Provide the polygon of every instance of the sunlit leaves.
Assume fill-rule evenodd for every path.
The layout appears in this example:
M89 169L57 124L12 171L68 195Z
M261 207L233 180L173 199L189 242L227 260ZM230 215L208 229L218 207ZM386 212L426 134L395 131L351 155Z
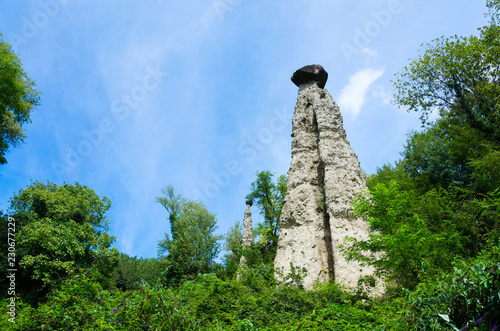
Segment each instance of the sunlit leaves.
M472 128L484 134L490 135L493 140L500 141L500 84L499 80L500 60L500 28L493 25L482 28L479 37L475 36L465 37L454 36L449 38L441 37L424 46L424 49L420 56L398 74L395 83L397 91L394 102L410 111L421 112L422 123L428 123L432 121L431 114L436 112L443 117L447 117L459 124L466 124Z

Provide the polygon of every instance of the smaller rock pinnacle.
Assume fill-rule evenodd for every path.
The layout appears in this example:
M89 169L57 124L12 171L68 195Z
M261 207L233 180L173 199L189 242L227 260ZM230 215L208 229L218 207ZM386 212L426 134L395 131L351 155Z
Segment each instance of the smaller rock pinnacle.
M310 82L316 81L319 88L324 88L328 77L328 74L322 66L317 64L309 65L303 67L299 69L292 75L291 79L294 84L300 87L300 85Z

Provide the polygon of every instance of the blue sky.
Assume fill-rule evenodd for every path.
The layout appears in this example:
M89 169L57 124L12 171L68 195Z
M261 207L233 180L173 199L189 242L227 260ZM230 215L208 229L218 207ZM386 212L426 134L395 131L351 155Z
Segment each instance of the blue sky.
M112 235L117 237L115 245L121 252L145 258L156 256L157 243L169 229L166 212L155 200L163 186L172 185L187 198L201 200L218 218L219 233L223 234L237 221L243 221L245 198L256 171L269 170L278 175L287 173L291 159L291 122L298 89L290 80L291 73L305 65L319 63L329 72L326 87L340 106L348 138L366 173L374 173L379 166L398 159L405 143L407 131L421 128L418 114L409 114L391 103L394 75L418 55L420 45L440 36L477 34L477 28L486 24L484 2L459 0L365 0L351 1L291 0L278 2L239 0L210 0L191 2L177 0L121 1L46 0L32 1L0 0L0 31L22 60L25 70L42 92L41 104L32 114L32 123L26 126L26 143L7 153L8 164L0 167L0 209L7 210L10 198L32 180L73 183L78 182L111 199L113 205L108 213ZM252 208L254 223L261 220L257 208Z

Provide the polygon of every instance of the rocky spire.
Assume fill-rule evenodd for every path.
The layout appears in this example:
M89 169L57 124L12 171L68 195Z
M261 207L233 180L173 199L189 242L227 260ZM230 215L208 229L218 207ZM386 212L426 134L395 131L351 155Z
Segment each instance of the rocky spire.
M338 107L327 90L323 89L328 75L320 65L312 65L297 70L292 77L292 81L299 87L299 94L292 121L292 162L288 173L287 192L280 220L280 233L274 269L281 270L286 274L290 271L290 262L296 268L307 272L304 282L305 288L312 288L315 282L325 283L332 279L342 284L355 287L359 278L366 275L373 275L373 269L361 267L356 263L346 261L344 256L339 253L338 246L344 243L344 237L353 237L364 240L368 234L368 225L362 219L354 217L350 207L355 196L366 189L365 182L358 159L347 140L341 115Z
M253 242L253 235L252 231L253 229L252 224L251 211L250 209L254 202L250 199L246 201L246 209L244 214L244 218L243 222L244 226L244 230L242 240L242 244L243 248L248 247L250 247ZM246 260L244 256L241 256L240 261L240 265L246 265Z

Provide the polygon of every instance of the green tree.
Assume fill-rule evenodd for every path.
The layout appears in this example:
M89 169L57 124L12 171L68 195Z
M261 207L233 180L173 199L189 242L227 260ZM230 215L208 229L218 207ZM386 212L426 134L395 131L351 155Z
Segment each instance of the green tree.
M275 175L269 171L256 172L257 179L251 183L251 191L246 197L246 199L252 199L259 209L261 214L264 218L264 222L257 224L257 229L259 236L259 243L266 251L270 253L270 259L274 259L275 252L277 247L280 230L280 217L286 193L286 188L287 178L283 175L279 177L276 183L273 183L272 177Z
M242 241L243 237L243 232L244 228L238 220L234 226L229 229L227 233L224 237L225 242L224 246L224 250L228 252L223 258L224 264L228 275L231 276L236 272L239 265L240 260L243 253Z
M369 175L367 179L367 188L371 191L375 188L377 184L381 183L387 186L394 180L401 186L407 188L414 188L414 184L407 180L407 175L404 169L401 164L401 162L398 162L394 165L388 163L377 169L376 174Z
M22 63L15 53L11 50L11 46L3 40L3 36L0 32L0 164L7 163L5 154L9 146L16 146L21 143L26 136L22 127L23 124L30 122L30 113L39 103L39 92L35 90L35 83L29 79L26 73L22 68Z
M494 24L480 28L480 36L461 37L457 36L449 38L441 37L426 45L424 52L400 73L395 85L397 89L396 100L397 104L408 107L408 111L422 112L422 119L424 123L429 122L429 114L436 110L443 117L447 118L456 125L465 125L499 143L500 139L500 87L499 83L500 71L500 27ZM489 1L492 17L499 12L499 5Z
M91 269L97 279L104 283L109 279L113 268L118 261L118 251L114 248L109 248L115 239L106 232L109 228L105 212L110 208L110 201L105 197L101 198L90 189L77 183L73 185L65 184L60 186L52 183L34 182L25 189L21 191L11 199L10 213L15 220L16 226L16 254L22 280L18 283L24 298L36 302L43 298L49 290L60 284L65 278L82 269Z
M499 215L488 217L484 215L485 204L476 200L463 201L457 198L462 192L449 190L435 189L422 193L416 190L402 189L395 180L388 185L378 183L368 196L359 196L354 202L354 212L365 219L370 227L370 234L367 240L346 239L352 244L342 248L349 258L375 267L379 275L386 277L395 284L412 289L418 284L420 276L424 274L434 275L450 271L451 262L457 257L468 258L477 255L486 244L487 233L499 227L499 222L489 222Z
M162 197L157 197L156 200L159 203L166 209L169 215L168 218L169 218L171 233L172 237L175 237L175 233L174 226L175 223L182 211L182 206L188 202L188 200L180 194L176 195L174 191L174 186L167 186L161 189Z
M500 169L499 150L497 144L486 139L476 131L464 126L457 126L445 118L441 118L422 132L414 132L410 134L403 154L403 158L399 164L405 172L409 179L415 182L422 191L438 187L446 188L451 187L458 187L480 193L485 193L495 190L500 184L500 179L498 175Z
M165 239L161 240L158 245L158 254L159 258L167 257L170 270L166 277L176 280L183 278L191 278L201 273L205 273L210 271L213 263L219 252L220 248L219 240L221 236L215 234L214 232L217 228L215 215L209 212L202 203L188 200L180 195L175 195L173 187L167 186L162 192L166 195L162 197L157 197L157 201L161 203L166 209L169 214L169 218L171 225L171 237L165 233Z
M490 25L481 28L479 36L439 38L426 45L423 53L399 74L395 84L397 91L395 98L396 103L412 111L420 112L423 124L428 124L428 129L423 132L412 134L405 151L403 165L409 176L437 186L445 187L456 186L473 190L482 193L494 190L500 185L498 174L500 170L500 65L500 28L497 24L500 7L499 1L490 1L486 2L489 9ZM432 112L437 112L441 117L435 122L430 121L429 117Z

